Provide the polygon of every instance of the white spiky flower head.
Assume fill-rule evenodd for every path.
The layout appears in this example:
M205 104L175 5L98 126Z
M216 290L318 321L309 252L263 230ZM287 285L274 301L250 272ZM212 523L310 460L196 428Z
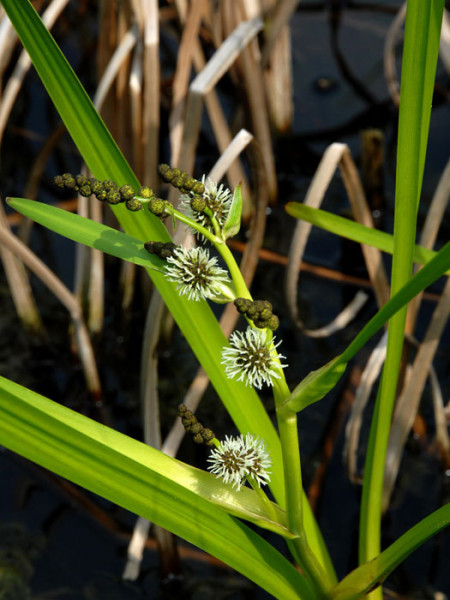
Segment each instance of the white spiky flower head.
M248 386L254 386L260 390L264 384L272 387L275 379L280 379L279 369L288 366L279 362L286 357L276 352L276 348L281 344L281 340L275 344L275 338L268 339L267 330L248 327L245 332L236 331L231 334L229 341L230 345L222 350L222 362L225 366L226 375L230 378L237 378L237 381L242 381Z
M206 206L211 212L218 222L219 226L223 227L228 217L233 198L231 191L222 184L219 186L209 178L203 175L201 180L204 185L204 189L203 198L206 202ZM181 195L181 201L179 206L180 211L206 229L214 233L214 231L209 216L203 212L199 212L192 209L191 204L193 197L192 193ZM195 231L197 237L203 239L203 236L199 232Z
M180 295L186 295L189 300L198 301L202 299L209 299L219 302L227 302L235 299L234 286L226 271L219 266L215 257L210 257L209 251L204 248L195 248L187 249L183 247L177 247L174 251L172 256L168 257L164 273L168 280L177 284L177 289Z
M245 436L241 435L235 438L226 436L225 441L221 442L220 447L212 450L208 461L212 464L207 468L219 478L222 478L225 483L230 483L239 491L247 478L253 479L259 487L270 482L270 475L271 459L266 450L264 442L249 434Z

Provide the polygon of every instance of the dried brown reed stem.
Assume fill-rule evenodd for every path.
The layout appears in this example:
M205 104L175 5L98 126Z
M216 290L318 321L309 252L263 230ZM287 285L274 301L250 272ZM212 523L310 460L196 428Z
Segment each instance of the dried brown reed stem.
M347 145L335 143L329 146L325 152L308 190L304 203L315 208L319 208L336 169L340 168L343 180L351 205L355 220L367 226L373 226L372 218L365 197L364 192L360 179ZM297 300L297 294L299 275L299 266L301 262L312 225L298 220L291 244L286 272L286 291L288 307L292 317L299 327L305 329L298 315ZM362 245L362 249L370 279L380 307L386 302L389 294L387 280L381 258L381 253L374 248ZM308 330L307 334L311 335L311 330Z
M344 459L347 466L348 478L354 483L361 483L361 479L358 472L357 455L364 410L368 402L375 384L383 367L386 354L387 331L385 331L382 337L372 351L361 375L360 382L355 394L355 398L350 416L346 425L345 436Z
M265 41L262 51L261 62L264 78L266 95L272 124L280 131L287 131L291 125L294 111L293 96L292 58L289 21L300 0L282 0L278 1L272 0L268 6L265 30Z
M13 72L9 78L2 97L2 101L0 105L0 140L2 140L5 127L17 96L23 83L23 81L31 65L31 60L24 49L20 55ZM70 0L53 0L43 14L42 19L47 28L50 30L58 17Z
M441 298L434 311L429 325L423 340L420 345L413 363L410 375L406 380L396 405L393 418L386 461L386 470L383 493L383 510L387 509L399 468L404 446L415 419L427 377L441 337L450 315L450 280L448 278Z
M400 102L400 86L397 79L395 61L395 47L399 37L400 31L405 19L406 11L406 3L405 1L399 10L388 31L385 42L384 51L384 67L385 77L389 93L394 104L398 107Z
M252 126L252 132L262 150L270 202L276 200L277 190L277 185L268 110L261 61L261 55L257 39L252 39L248 45L244 48L233 70L236 80L241 82L244 89ZM236 10L229 9L225 32L237 26L239 22L260 19L262 23L261 9L255 3L248 0L243 0Z
M185 169L189 170L179 162L181 158L181 140L183 136L184 123L190 119L189 113L179 103L186 103L186 92L183 92L183 86L187 86L187 82L185 70L187 67L179 53L179 58L175 75L175 81L177 81L176 99L173 106L174 112L171 116L170 127L174 134L175 144L172 149L174 153L171 158L171 163ZM215 135L220 155L224 152L233 138L231 133L215 90L211 89L204 97L205 106ZM181 23L185 25L183 36L192 41L192 63L198 74L205 67L206 63L203 51L195 33L197 27L196 14L192 15L191 20L188 19L188 9L185 0L176 0L177 9ZM235 188L241 181L243 192L244 199L250 198L248 183L242 167L240 161L236 160L230 165L227 175L230 187ZM252 209L246 201L244 207L244 214L248 215ZM192 3L190 11L198 11L197 4ZM183 47L183 53L187 45L187 40ZM184 122L180 123L182 117Z
M36 255L10 232L4 228L0 228L0 243L8 248L8 250L20 258L52 292L68 310L71 316L75 329L79 355L82 364L87 386L94 399L98 399L101 394L101 387L96 365L95 357L88 331L83 318L80 304L72 293Z
M388 449L383 505L387 508L394 484L397 477L404 446L418 409L426 378L430 375L432 367L432 361L445 325L448 319L450 296L450 284L448 279L444 290L436 308L424 339L421 343L412 367L411 378L405 383L397 403L394 416L395 422L392 429ZM439 181L425 220L419 243L429 249L433 247L450 198L450 161L448 161ZM423 295L421 292L409 303L406 325L406 333L411 336L415 328ZM447 448L448 444L448 438L441 427L436 431L439 435L438 442L444 453L444 464L449 460ZM443 404L437 400L435 395L434 405L435 413L435 422L441 424L445 419ZM421 266L417 266L416 271L420 270Z
M214 54L203 69L192 82L190 86L186 104L186 113L181 146L180 167L188 172L193 172L195 153L199 133L203 101L211 92L217 83L230 66L243 51L246 46L262 27L262 21L257 19L240 23Z
M159 156L158 152L159 144L160 114L160 75L159 52L159 25L158 2L154 0L143 0L144 23L143 38L144 43L143 60L144 92L142 124L143 167L142 180L145 185L156 188L157 182L157 165L159 161Z
M18 315L27 331L32 334L42 338L45 337L45 329L40 316L39 312L35 303L27 272L22 262L15 255L12 251L7 249L6 243L0 243L0 256L5 272L6 277L14 304ZM0 240L3 240L6 235L12 235L7 221L2 202L0 202Z

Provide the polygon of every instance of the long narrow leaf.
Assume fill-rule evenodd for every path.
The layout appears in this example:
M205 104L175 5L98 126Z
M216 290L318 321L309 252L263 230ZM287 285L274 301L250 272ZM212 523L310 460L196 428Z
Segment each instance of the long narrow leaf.
M0 376L0 443L14 451L90 490L170 530L225 562L254 581L276 597L282 599L312 598L307 582L285 558L253 531L202 497L199 492L206 492L204 475L150 447L68 409ZM210 493L226 496L228 491L223 484L221 490L210 480ZM200 491L194 492L196 480Z
M324 397L326 393L332 389L345 370L345 366L367 342L370 338L378 332L392 316L415 297L419 293L444 274L450 266L450 242L443 247L429 263L425 266L379 310L363 328L349 345L344 352L316 371L309 374L292 393L285 403L284 409L296 412L301 410L310 404Z
M450 525L450 504L447 504L429 515L410 529L385 550L377 557L369 562L362 565L350 573L336 586L332 595L333 600L356 600L364 597L371 590L382 583L393 570L415 550L429 539Z
M427 144L433 91L444 5L444 0L408 0L407 5L401 79L401 95L398 136L394 226L394 247L391 282L391 294L396 294L410 279L412 271L413 251L416 233L416 224ZM377 556L381 549L381 520L385 465L389 434L399 377L407 309L406 305L396 313L389 322L386 355L380 387L372 422L365 464L361 506L359 552L359 557L361 564ZM381 598L381 590L376 597Z
M392 235L388 233L362 225L351 220L337 215L296 202L288 202L285 207L286 212L294 217L308 222L332 233L359 243L369 245L389 254L393 253L394 244ZM431 260L436 254L436 252L415 244L413 257L415 262L419 264L425 264ZM450 270L445 274L450 275Z

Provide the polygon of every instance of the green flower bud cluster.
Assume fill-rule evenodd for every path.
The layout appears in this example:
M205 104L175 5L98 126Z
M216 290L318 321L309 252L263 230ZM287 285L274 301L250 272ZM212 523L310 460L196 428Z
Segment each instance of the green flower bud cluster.
M166 164L160 164L158 167L158 172L163 180L178 189L183 193L192 193L195 195L201 195L205 192L205 187L203 183L195 179L185 172L176 168L172 168Z
M135 197L135 189L130 185L124 185L119 188L114 181L110 180L100 181L94 178L88 178L81 174L74 176L68 173L54 177L54 182L56 186L62 189L69 189L79 193L82 196L87 197L94 195L99 200L113 205L124 203L129 210L136 211L142 209L142 204Z
M262 329L268 328L274 331L279 327L279 318L272 313L272 304L266 300L260 300L254 301L244 298L237 298L233 301L238 311L238 312L246 316L251 320L252 320L255 326Z
M178 406L178 415L181 419L186 432L191 434L195 443L201 444L203 443L209 446L213 445L213 440L216 436L212 430L206 428L199 422L195 416L183 403Z
M160 258L164 260L174 255L174 251L178 246L172 242L167 242L149 241L144 244L145 249L150 253L156 255Z

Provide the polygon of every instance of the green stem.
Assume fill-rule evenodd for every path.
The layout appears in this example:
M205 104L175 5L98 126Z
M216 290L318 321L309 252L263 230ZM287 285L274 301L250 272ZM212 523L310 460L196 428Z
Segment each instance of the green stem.
M307 541L303 520L303 491L300 452L298 434L297 413L284 410L277 413L278 425L282 449L285 480L287 521L290 531L298 536L289 542L289 546L294 557L315 589L318 598L325 598L329 596L329 591L334 584L334 578L324 570L312 551ZM276 406L281 405L290 392L283 373L281 373L281 379L276 381L274 388L274 395Z

